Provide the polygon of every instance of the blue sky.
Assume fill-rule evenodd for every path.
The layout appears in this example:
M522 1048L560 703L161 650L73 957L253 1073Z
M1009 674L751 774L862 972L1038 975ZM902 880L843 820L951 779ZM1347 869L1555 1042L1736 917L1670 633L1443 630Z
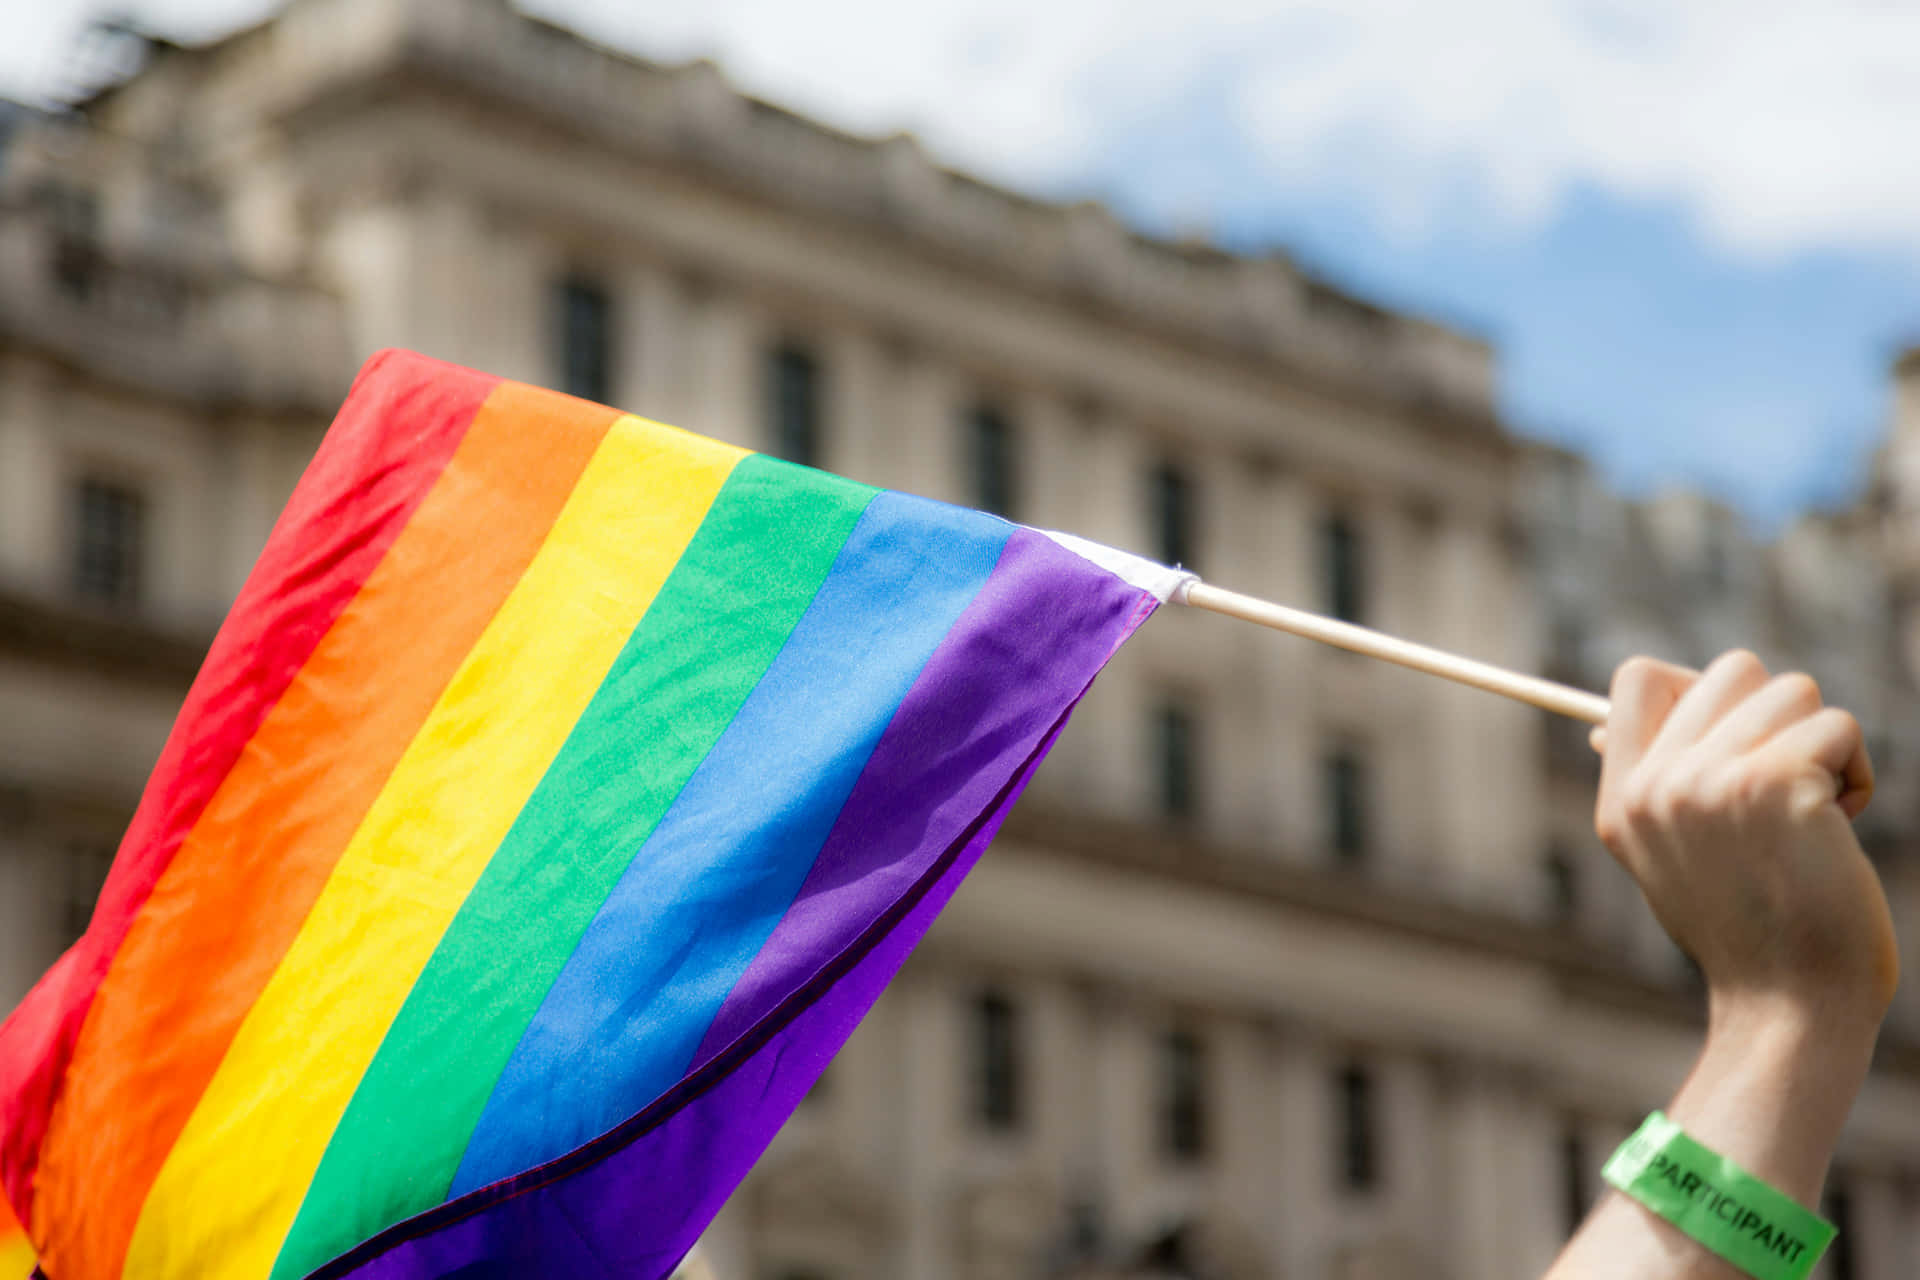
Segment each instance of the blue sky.
M1191 171L1193 183L1214 186L1212 233L1235 249L1280 248L1321 274L1370 298L1419 311L1494 340L1500 354L1502 410L1513 429L1570 446L1598 461L1614 485L1640 494L1670 483L1706 489L1737 505L1764 532L1803 507L1841 504L1859 492L1887 424L1889 363L1903 344L1920 341L1920 266L1901 252L1809 246L1759 260L1718 245L1682 200L1634 198L1587 181L1573 185L1548 217L1522 230L1501 224L1471 189L1438 200L1416 228L1397 224L1362 193L1335 182L1262 186L1244 137L1219 126L1220 113L1196 103L1115 140L1094 166L1092 184L1137 224L1177 234L1185 207L1140 175Z
M914 130L938 158L1033 191L1102 198L1147 229L1204 233L1246 250L1279 247L1348 288L1473 329L1499 344L1501 406L1515 430L1578 446L1619 486L1637 494L1673 482L1707 489L1737 506L1765 531L1805 506L1842 502L1857 491L1887 415L1887 364L1902 342L1920 341L1920 167L1910 160L1920 118L1920 8L1861 0L1157 0L917 0L703 0L522 0L552 18L649 57L714 56L741 86L857 131ZM46 0L0 20L0 93L49 93L93 0ZM269 0L135 0L130 11L154 29L198 39L266 11Z

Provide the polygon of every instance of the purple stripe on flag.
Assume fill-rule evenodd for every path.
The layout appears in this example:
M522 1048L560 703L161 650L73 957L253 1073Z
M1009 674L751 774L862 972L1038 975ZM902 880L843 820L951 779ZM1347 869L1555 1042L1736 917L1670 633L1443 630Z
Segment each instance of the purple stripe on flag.
M863 957L783 1026L739 1043L746 1057L721 1059L693 1075L635 1121L567 1158L477 1192L399 1225L317 1272L308 1280L519 1280L528 1275L562 1275L580 1280L662 1280L671 1274L869 1009L984 850L1054 737L1052 733L985 824L929 877L925 891Z
M1064 706L1056 691L1074 699L1137 624L1142 593L1028 529L1015 532L992 576L935 654L880 742L792 904L720 1008L692 1060L698 1068L754 1024L913 885L955 832L966 824L1008 774L1008 763L1031 750ZM902 797L927 791L941 795L931 808L902 803ZM971 781L950 791L939 784L958 775ZM1026 689L1047 689L1050 697L1019 696ZM951 750L929 752L929 743L953 743ZM929 836L915 849L916 834L929 829ZM1094 590L1079 584L1095 577Z
M639 1115L559 1159L432 1209L385 1232L314 1273L313 1280L413 1280L457 1276L462 1280L543 1274L589 1277L665 1277L698 1236L857 1024L984 849L1090 681L1118 646L1154 609L1156 601L1038 535L1019 529L987 583L934 654L883 735L795 903L730 996L688 1076Z

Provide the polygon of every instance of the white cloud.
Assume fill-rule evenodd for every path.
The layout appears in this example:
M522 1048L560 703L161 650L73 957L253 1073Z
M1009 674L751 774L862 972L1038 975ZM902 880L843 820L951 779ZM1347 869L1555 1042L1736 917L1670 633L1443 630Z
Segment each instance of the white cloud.
M1920 6L1893 0L1299 0L1139 0L1122 6L1097 0L923 0L911 5L854 0L725 0L597 6L582 0L536 0L544 10L660 56L712 53L749 87L859 128L917 127L946 156L1021 181L1044 181L1079 172L1114 128L1171 108L1199 77L1227 75L1226 96L1275 181L1342 179L1398 220L1415 219L1464 184L1493 216L1522 231L1550 215L1575 184L1590 183L1625 195L1677 199L1724 248L1758 257L1834 245L1920 254L1920 165L1912 160L1920 107Z
M1020 183L1050 185L1079 176L1116 132L1170 111L1208 77L1275 182L1343 182L1395 221L1414 225L1448 193L1471 192L1490 217L1521 232L1550 215L1576 183L1682 202L1723 248L1760 257L1824 246L1892 250L1920 259L1920 166L1912 159L1920 105L1920 6L1901 0L1137 0L914 0L701 0L527 0L529 7L624 47L667 59L711 53L745 87L858 130L917 129L945 159ZM48 85L88 0L10 5L0 84L17 92ZM132 11L158 28L197 35L262 12L265 0L143 0ZM1168 192L1166 202L1188 208L1199 197Z

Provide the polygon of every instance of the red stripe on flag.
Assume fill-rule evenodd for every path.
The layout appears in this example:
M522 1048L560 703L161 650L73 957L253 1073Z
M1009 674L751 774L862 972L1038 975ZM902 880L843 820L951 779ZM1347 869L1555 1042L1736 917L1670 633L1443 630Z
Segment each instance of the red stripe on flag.
M387 351L369 359L327 437L297 487L201 668L146 788L87 931L0 1027L0 1187L29 1223L39 1154L59 1085L88 1009L129 927L189 831L267 714L394 541L451 457L480 405L499 380L403 352ZM395 421L407 424L404 437L393 431Z

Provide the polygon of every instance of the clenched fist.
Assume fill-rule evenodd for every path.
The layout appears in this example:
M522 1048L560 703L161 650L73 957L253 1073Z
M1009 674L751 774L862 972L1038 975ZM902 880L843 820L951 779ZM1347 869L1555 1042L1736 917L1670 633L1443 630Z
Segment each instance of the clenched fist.
M1753 1003L1879 1021L1893 996L1900 964L1882 884L1850 827L1871 794L1873 777L1857 721L1845 711L1823 706L1815 681L1802 674L1772 676L1750 652L1725 654L1699 674L1640 657L1623 665L1614 677L1595 824L1602 841L1635 878L1664 929L1701 966L1713 1012Z

